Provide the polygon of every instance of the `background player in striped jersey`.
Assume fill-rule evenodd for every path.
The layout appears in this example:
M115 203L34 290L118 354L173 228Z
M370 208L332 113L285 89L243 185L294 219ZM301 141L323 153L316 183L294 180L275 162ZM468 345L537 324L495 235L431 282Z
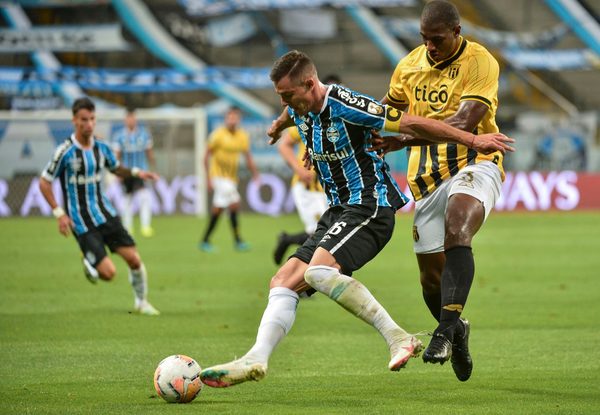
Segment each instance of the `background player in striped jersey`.
M238 215L241 197L237 189L238 179L238 167L241 154L245 157L246 164L252 175L252 180L258 180L259 174L252 157L250 150L250 139L248 133L240 126L242 114L240 108L232 107L226 112L224 124L213 131L209 137L208 146L205 155L205 166L207 177L207 188L213 192L212 206L210 219L199 247L204 252L214 252L214 247L210 242L210 238L222 213L225 209L229 210L232 231L234 238L235 248L239 251L245 251L249 249L249 245L243 241L240 235Z
M315 232L318 220L328 208L327 199L319 182L314 170L305 167L304 157L306 152L306 148L296 127L291 127L284 131L279 141L278 149L280 154L294 172L291 183L291 190L296 209L304 225L304 231L296 234L281 233L278 237L277 245L274 251L274 260L276 264L280 264L286 251L290 245L301 245ZM323 84L341 84L341 80L336 74L331 74L323 78Z
M96 121L94 104L88 97L76 99L72 106L74 133L59 146L41 175L40 182L40 189L58 221L59 232L65 236L73 232L83 254L84 270L87 278L95 284L99 278L109 281L115 277L116 267L106 252L105 245L125 260L129 268L129 279L134 292L134 311L148 315L156 315L160 313L147 301L147 273L136 247L133 239L123 226L114 208L104 193L102 186L103 175L106 168L121 178L132 177L155 180L159 177L155 174L135 168L131 169L122 167L108 144L94 137ZM51 183L56 177L60 180L64 205L66 210L59 206L53 192Z
M489 151L478 146L481 139L478 135L471 147L441 140L423 141L407 135L375 139L373 148L384 152L409 147L408 181L416 202L413 231L414 247L419 266L424 299L430 311L439 323L432 340L422 356L426 362L443 363L451 358L454 371L459 380L466 381L472 373L472 360L468 350L469 322L460 318L474 277L474 263L471 247L472 238L483 224L499 197L504 174L501 151ZM382 102L413 114L443 121L462 130L481 134L498 132L495 117L498 101L497 97L499 70L497 61L483 46L462 38L458 9L449 2L436 0L426 4L421 14L421 35L424 42L399 62L392 76L388 93Z
M134 108L128 108L125 119L124 127L116 131L112 138L112 143L117 157L123 166L129 168L137 168L141 170L155 169L155 162L152 137L149 131L143 126L138 124ZM150 237L154 235L154 231L151 225L152 211L152 202L150 190L144 180L138 177L125 177L122 181L125 192L124 204L121 215L125 227L131 234L134 230L133 221L133 197L137 195L139 203L139 209L141 228L141 236Z
M271 79L285 109L268 131L272 143L276 142L285 128L297 125L328 198L330 207L322 216L315 232L277 272L271 281L268 304L261 321L254 346L239 360L205 369L200 373L203 383L215 387L226 387L249 380L260 380L265 376L269 358L276 346L290 330L294 321L300 293L311 287L328 296L353 314L374 327L385 339L390 351L391 359L388 365L390 370L399 370L421 349L420 341L399 327L363 284L349 276L373 258L386 244L392 235L396 210L407 202L388 170L387 164L374 152L367 149L372 129L410 133L426 138L439 137L468 144L474 141L475 135L454 128L441 122L404 114L392 107L382 105L373 99L337 85L325 85L319 81L315 65L307 55L298 51L290 51L277 60L271 71ZM512 140L500 134L489 134L481 137L493 148L504 149Z

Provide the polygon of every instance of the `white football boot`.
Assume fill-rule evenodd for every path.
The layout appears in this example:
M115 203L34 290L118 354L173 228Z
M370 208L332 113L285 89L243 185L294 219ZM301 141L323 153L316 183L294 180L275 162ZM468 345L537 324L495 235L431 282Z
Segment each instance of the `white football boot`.
M397 371L405 367L410 358L417 357L423 348L422 342L412 335L411 336L405 337L401 339L390 347L391 359L388 365L390 371Z
M263 363L248 360L243 357L231 362L207 368L201 371L200 378L203 383L209 386L219 388L227 387L251 380L258 381L265 377L267 370L267 365Z

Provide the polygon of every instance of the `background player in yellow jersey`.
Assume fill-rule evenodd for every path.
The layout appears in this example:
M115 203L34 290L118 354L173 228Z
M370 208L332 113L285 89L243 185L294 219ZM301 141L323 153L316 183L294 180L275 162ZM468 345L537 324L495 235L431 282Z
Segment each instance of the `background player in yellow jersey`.
M296 209L304 225L304 231L294 234L283 232L279 234L276 247L273 254L275 263L280 265L286 251L290 245L302 245L316 230L318 221L328 207L327 199L314 170L305 167L304 157L306 152L306 147L301 139L298 129L294 126L284 131L280 140L278 149L283 158L294 172L291 183L291 190ZM322 79L324 84L341 84L341 79L336 74L330 74Z
M414 247L419 266L424 299L432 314L440 322L423 356L424 361L442 364L450 358L457 378L463 382L470 378L473 364L468 348L469 322L460 318L474 277L474 263L471 247L472 238L482 225L499 197L504 174L502 165L503 155L499 152L486 153L477 151L477 137L470 149L459 144L441 142L434 144L405 135L375 139L373 147L384 152L409 147L408 181L416 202L413 231ZM420 28L423 43L399 62L392 76L389 90L383 101L411 114L441 120L460 129L478 134L499 132L495 120L499 71L498 63L483 46L466 40L461 36L460 16L455 6L449 2L436 0L427 3L422 12Z
M199 248L206 252L215 251L209 240L220 216L225 209L229 210L231 223L236 249L242 251L248 250L249 246L240 238L238 214L241 198L237 189L238 177L238 167L240 156L243 155L254 180L258 179L258 172L250 152L250 141L248 133L240 127L241 117L241 109L232 106L225 115L224 125L213 131L209 137L208 147L205 156L205 168L207 172L209 191L213 191L213 199L210 219Z

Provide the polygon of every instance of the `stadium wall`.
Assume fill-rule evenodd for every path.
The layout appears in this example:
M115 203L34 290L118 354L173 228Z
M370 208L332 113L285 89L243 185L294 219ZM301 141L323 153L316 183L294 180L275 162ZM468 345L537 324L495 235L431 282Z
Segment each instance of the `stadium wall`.
M502 190L502 195L496 206L496 211L559 211L586 210L600 209L600 193L596 191L600 186L600 174L580 173L572 171L555 171L544 173L532 171L530 172L508 172ZM290 191L288 179L274 173L266 173L262 175L260 183L242 181L240 188L243 195L243 209L247 211L275 216L295 211ZM0 217L21 216L51 216L51 210L45 201L39 190L37 176L11 178L10 180L0 179ZM171 215L175 214L194 215L199 211L197 204L197 179L194 175L174 176L170 179L162 178L153 184L153 212L158 215ZM123 191L117 180L111 180L107 185L108 196L118 209L123 203ZM410 195L405 176L397 174L396 178L405 192ZM412 201L401 211L408 212L415 208ZM61 194L58 190L59 182L54 181L55 193L60 199ZM138 202L134 200L134 210Z

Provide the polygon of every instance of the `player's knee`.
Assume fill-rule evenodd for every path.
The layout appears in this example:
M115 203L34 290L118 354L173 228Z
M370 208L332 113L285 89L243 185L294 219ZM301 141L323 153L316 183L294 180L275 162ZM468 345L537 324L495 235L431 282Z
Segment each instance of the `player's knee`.
M440 292L441 286L441 274L438 272L420 272L420 280L423 292L430 294Z
M140 256L137 252L124 258L126 260L127 264L130 269L136 270L140 268L142 264Z
M116 273L116 267L111 263L98 268L99 277L104 280L109 281L113 279L115 277Z
M339 275L339 271L335 268L321 265L311 266L306 269L304 276L305 281L311 286L316 288L317 287L327 283L332 279Z

